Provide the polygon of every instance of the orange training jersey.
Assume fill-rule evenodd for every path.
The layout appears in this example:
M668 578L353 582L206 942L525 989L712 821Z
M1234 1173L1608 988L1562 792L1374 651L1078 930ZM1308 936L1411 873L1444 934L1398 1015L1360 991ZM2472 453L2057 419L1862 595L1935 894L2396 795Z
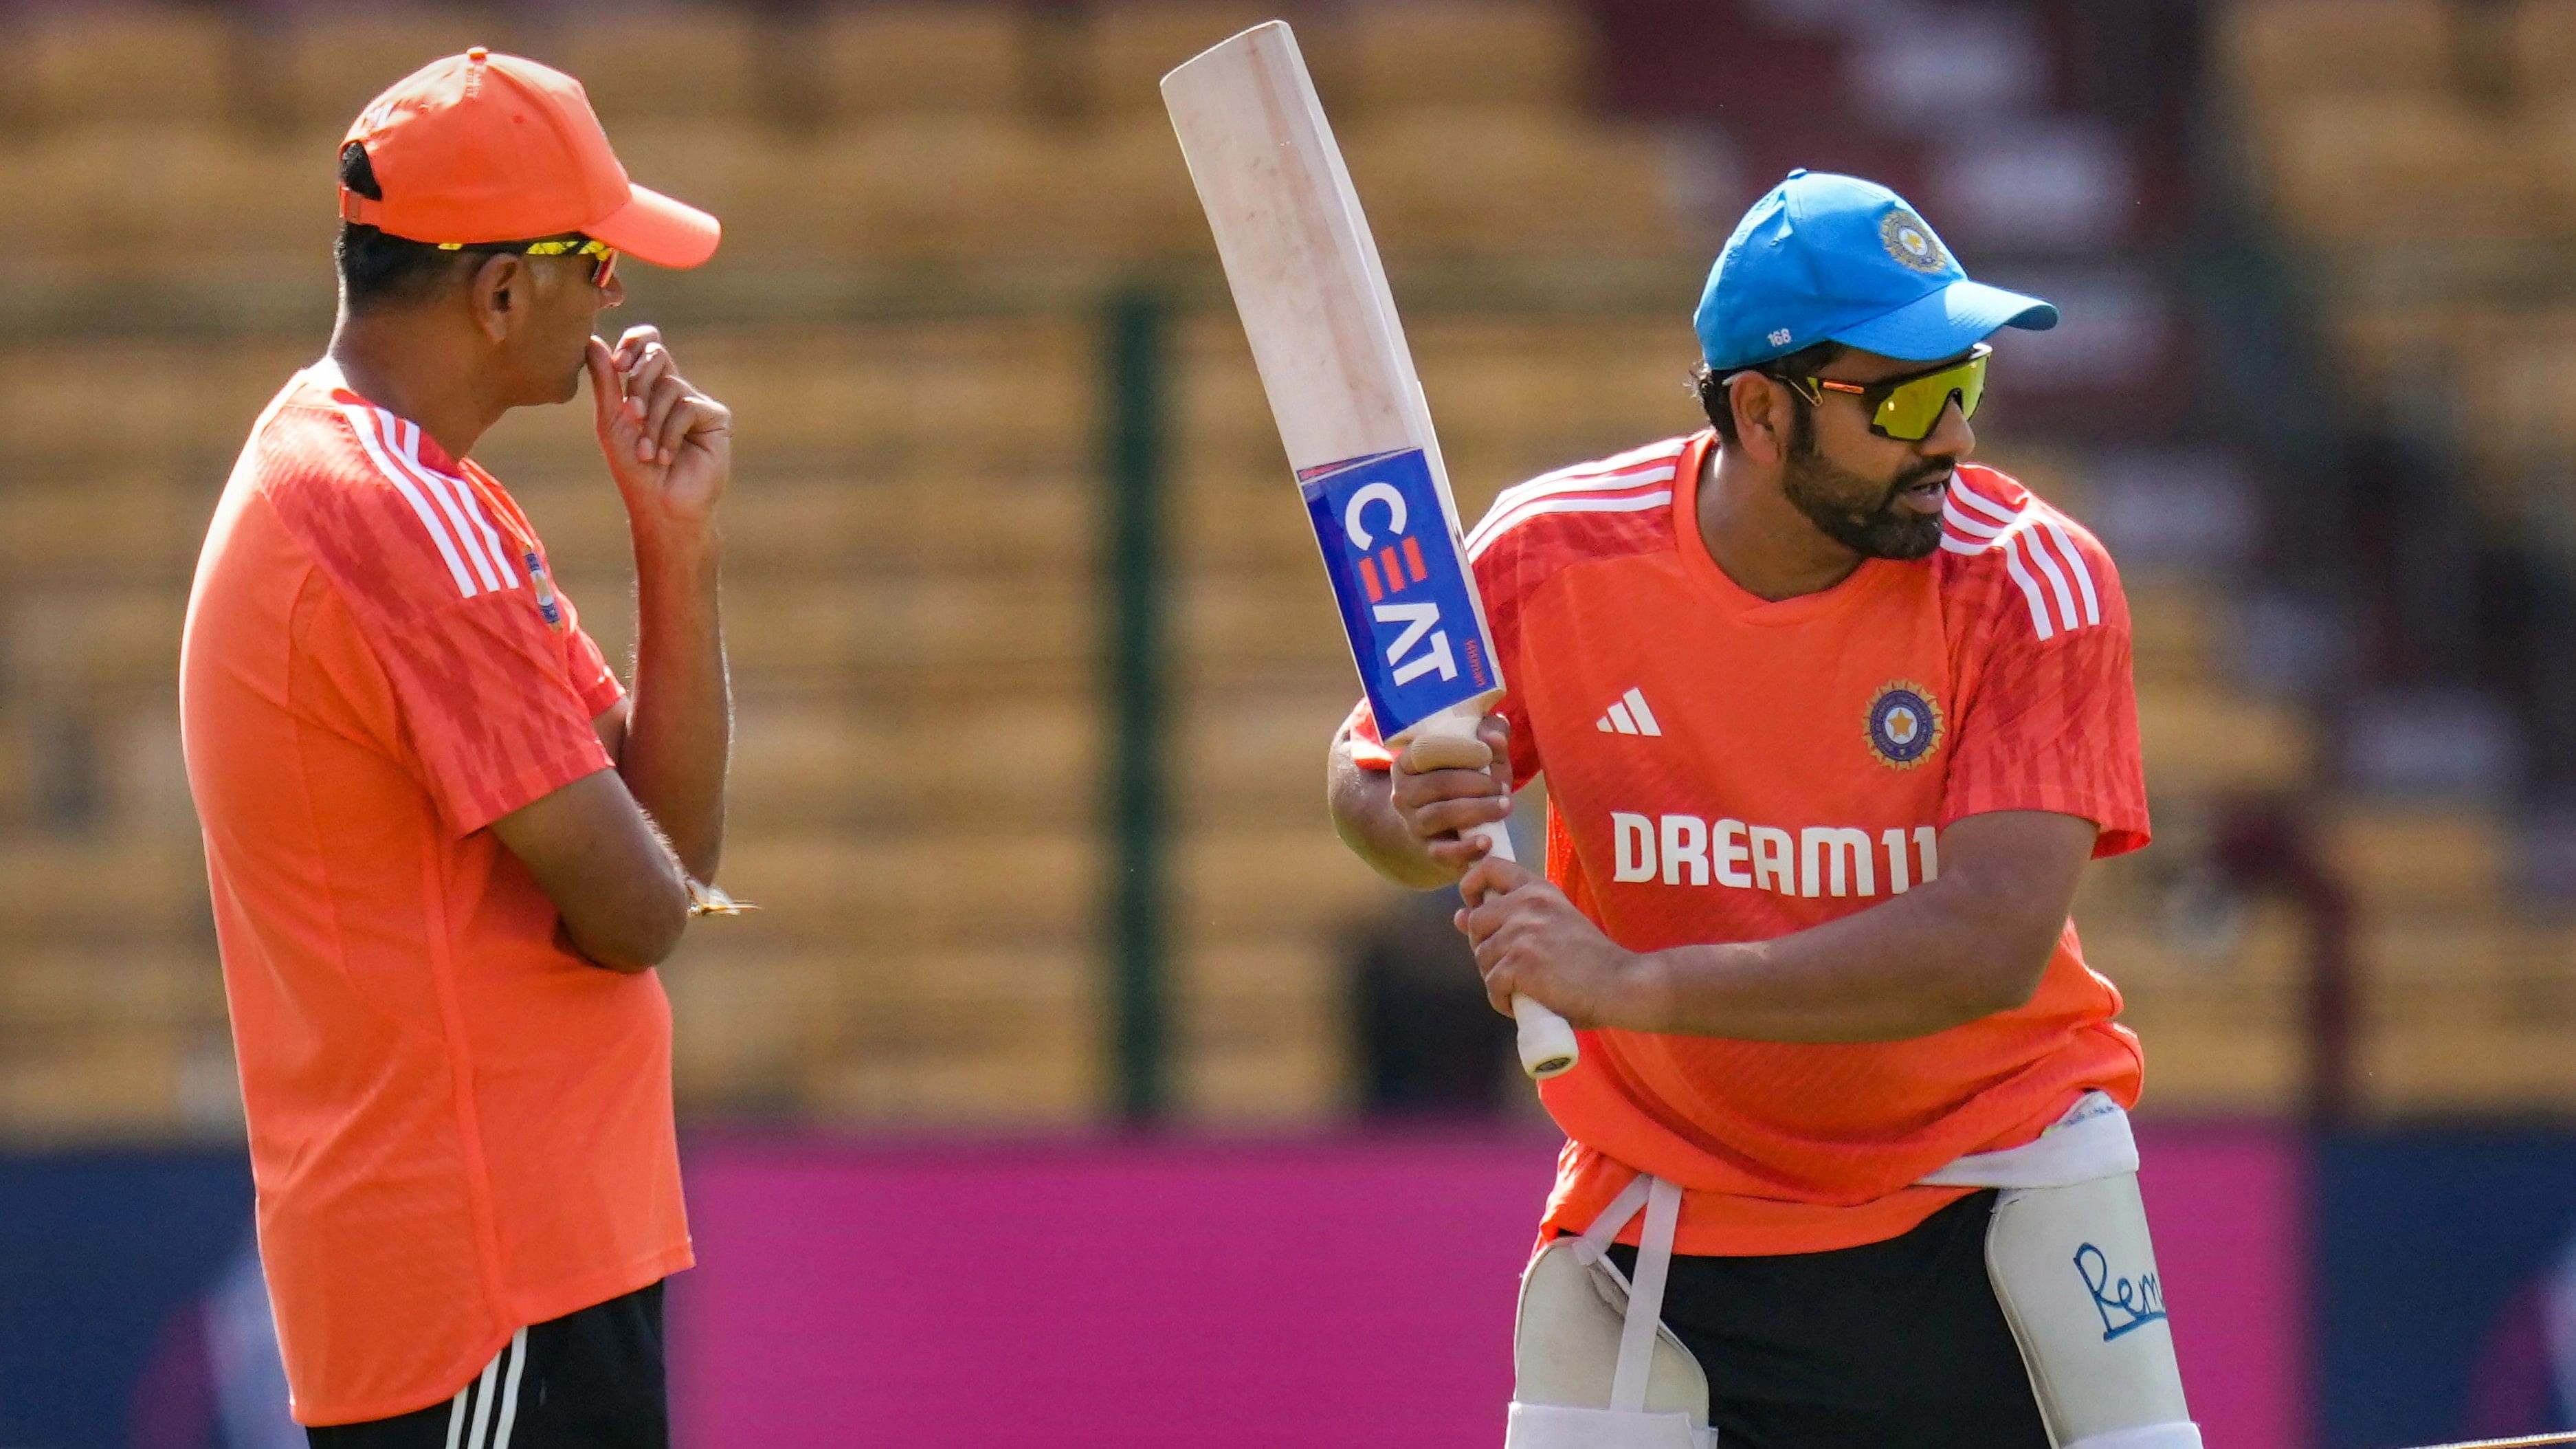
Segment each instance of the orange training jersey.
M210 527L190 603L180 684L186 762L204 833L257 1192L261 1251L298 1421L326 1425L393 1416L452 1397L517 1330L640 1288L689 1264L672 1118L669 1008L657 975L606 972L559 947L554 907L487 825L610 762L591 723L622 690L549 575L534 530L492 477L444 455L419 428L354 394L327 360L294 378L255 424Z
M1920 562L1869 560L1831 590L1771 603L1744 591L1716 566L1697 531L1695 495L1714 437L1706 432L1539 478L1501 494L1468 542L1507 684L1515 782L1546 772L1549 877L1617 942L1632 950L1779 937L1873 905L1937 876L1939 830L1964 816L1998 810L2058 811L2097 823L2096 857L2134 850L2148 841L2125 604L2111 560L2084 529L1999 472L1963 466L1950 489L1940 550ZM1607 1030L1584 1033L1582 1064L1541 1091L1569 1138L1546 1228L1581 1231L1637 1169L1686 1187L1678 1250L1702 1255L1825 1251L1897 1236L1967 1190L1911 1186L1959 1155L2028 1142L2089 1088L2134 1102L2141 1058L2112 984L2086 967L2070 921L2028 1005L1918 1039L1870 1044L1784 1044Z

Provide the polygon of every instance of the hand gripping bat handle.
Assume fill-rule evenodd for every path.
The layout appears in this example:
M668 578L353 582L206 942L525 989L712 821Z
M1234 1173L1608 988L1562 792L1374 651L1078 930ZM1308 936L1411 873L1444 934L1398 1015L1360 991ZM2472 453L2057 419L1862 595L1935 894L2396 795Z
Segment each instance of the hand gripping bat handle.
M1532 1080L1546 1080L1570 1070L1579 1061L1579 1047L1573 1028L1560 1014L1525 995L1513 995L1513 1013L1518 1029L1518 1052L1523 1069ZM1490 847L1490 854L1509 861L1516 858L1505 824L1497 822L1474 827L1465 832L1468 837L1484 839Z

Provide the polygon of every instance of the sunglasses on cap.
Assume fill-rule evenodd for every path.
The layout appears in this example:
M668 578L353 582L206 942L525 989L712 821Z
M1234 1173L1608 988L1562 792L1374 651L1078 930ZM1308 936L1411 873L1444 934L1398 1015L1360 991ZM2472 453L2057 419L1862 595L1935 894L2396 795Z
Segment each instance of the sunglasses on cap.
M1880 436L1902 441L1920 441L1933 431L1953 396L1958 400L1963 420L1974 416L1981 400L1991 354L1990 345L1979 342L1965 359L1919 374L1868 384L1816 377L1780 377L1814 404L1821 405L1824 391L1857 396L1871 414L1870 431Z
M618 255L615 248L597 239L577 236L522 243L496 244L438 243L439 249L453 251L470 250L538 256L574 255L591 258L590 281L594 287L605 288L613 278Z

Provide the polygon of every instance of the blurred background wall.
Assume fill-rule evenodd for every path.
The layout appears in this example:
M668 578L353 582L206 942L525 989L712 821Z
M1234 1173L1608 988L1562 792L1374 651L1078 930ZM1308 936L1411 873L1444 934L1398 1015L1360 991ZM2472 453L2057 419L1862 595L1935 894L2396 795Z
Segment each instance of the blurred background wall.
M700 927L672 969L680 1096L709 1200L745 1134L871 1182L893 1152L961 1141L1102 1154L1109 1183L1149 1140L1368 1146L1375 1121L1428 1115L1530 1168L1499 1220L1532 1223L1549 1144L1444 922L1345 855L1320 811L1320 752L1355 691L1264 405L1153 82L1169 65L1282 6L1116 0L841 5L135 6L27 0L0 10L0 1058L0 1195L40 1222L134 1221L144 1242L17 1233L0 1272L0 1345L0 1443L199 1443L164 1315L224 1304L248 1218L238 1101L172 694L177 634L198 536L251 416L328 333L333 149L363 101L424 60L478 43L534 55L580 75L633 173L724 217L725 250L698 274L627 269L628 305L738 417L726 603L740 719L726 885L762 912ZM2157 847L2090 873L2077 921L2149 1048L2149 1127L2249 1141L2298 1227L2265 1272L2204 1279L2232 1322L2275 1313L2291 1347L2207 1361L2266 1365L2232 1443L2361 1445L2568 1423L2576 1386L2576 1270L2550 1268L2576 1212L2576 757L2575 418L2576 3L2562 0L1316 0L1288 7L1370 208L1467 515L1528 474L1696 427L1687 310L1733 218L1792 165L1860 172L1905 191L1981 277L2057 299L2065 326L2001 339L1982 453L2091 525L2119 558L2131 599ZM611 656L625 647L623 523L579 407L513 416L479 452L524 502ZM2270 1209L2226 1196L2217 1177L2159 1210L2239 1248ZM708 1323L745 1283L708 1254ZM1508 1327L1480 1312L1483 1373L1499 1373ZM2477 1251L2480 1272L2388 1276ZM2189 1356L2192 1270L2170 1265Z

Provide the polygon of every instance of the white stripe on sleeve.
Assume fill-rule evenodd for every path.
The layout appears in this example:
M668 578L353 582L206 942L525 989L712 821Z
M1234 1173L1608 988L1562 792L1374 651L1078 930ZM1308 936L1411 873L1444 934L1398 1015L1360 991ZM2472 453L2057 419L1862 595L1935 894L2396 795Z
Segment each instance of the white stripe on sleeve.
M2050 638L2055 631L2041 587L2021 562L2019 550L2007 544L2002 550L2011 576L2022 589L2031 614L2036 637L2042 640Z
M446 563L463 597L473 597L481 590L466 567L437 511L423 496L417 484L393 461L375 434L372 409L343 408L358 441L386 479L394 485L418 515Z
M498 590L502 584L484 547L454 494L452 482L417 463L418 425L380 413L391 427L396 461L433 497L452 524L465 554L488 589Z
M2042 514L2039 519L2057 545L2075 578L2084 601L2084 622L2089 625L2100 623L2101 619L2098 596L2087 561L2060 524L2055 518Z
M2013 544L2035 561L2050 583L2060 610L2059 618L2065 628L2077 627L2077 607L2063 571L2033 529L2026 526L2015 530Z
M1943 519L1945 525L1971 536L1984 539L1992 539L2001 535L2004 529L1980 521L1962 509L1953 508L1944 512Z
M502 587L515 587L520 581L510 550L504 543L480 497L469 482L462 477L437 471L421 460L418 451L418 430L415 425L406 439L405 459L418 472L445 485L456 498L487 546L489 555L497 567Z
M1507 532L1531 518L1551 513L1643 511L1670 503L1673 494L1668 487L1636 496L1600 498L1580 497L1565 498L1546 497L1525 505L1508 516L1490 521L1467 546L1470 561L1476 560Z
M2018 513L1970 489L1962 482L1954 480L1948 496L1999 524L2009 524L2018 520Z

